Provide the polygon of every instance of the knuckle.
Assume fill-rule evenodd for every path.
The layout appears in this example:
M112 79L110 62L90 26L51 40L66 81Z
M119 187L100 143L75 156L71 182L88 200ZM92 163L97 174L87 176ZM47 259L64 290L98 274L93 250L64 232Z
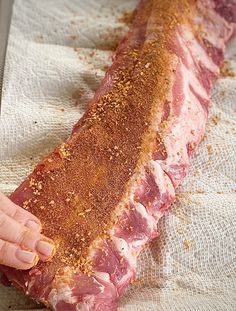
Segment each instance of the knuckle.
M2 227L3 228L7 222L7 218L8 219L6 214L0 211L0 231Z
M17 219L19 215L19 211L17 207L15 206L14 205L14 209L12 213L11 217L16 220Z
M2 261L3 258L6 253L7 247L7 243L5 241L1 240L0 241L0 260Z
M21 233L18 238L18 244L24 247L24 246L26 247L28 243L27 243L30 237L30 230L24 227L23 226Z

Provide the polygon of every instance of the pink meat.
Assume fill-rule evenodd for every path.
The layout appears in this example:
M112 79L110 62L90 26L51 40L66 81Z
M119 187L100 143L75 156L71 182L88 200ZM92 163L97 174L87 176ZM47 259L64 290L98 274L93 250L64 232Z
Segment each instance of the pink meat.
M97 240L96 247L91 250L89 257L93 264L93 271L91 275L72 269L67 265L59 267L51 265L47 268L42 264L28 271L17 271L13 269L1 266L1 270L14 285L33 298L46 304L56 311L92 310L96 311L117 310L118 298L133 279L135 275L137 258L144 245L157 236L157 223L167 209L175 199L175 189L182 181L188 172L190 155L203 138L213 82L219 74L219 67L222 63L226 43L236 31L236 2L232 0L202 0L192 1L182 1L191 6L189 17L190 23L175 24L171 32L171 39L168 43L168 49L172 54L171 70L172 74L169 80L169 87L163 102L163 109L152 119L160 121L153 122L152 127L157 132L152 153L139 172L133 179L126 198L116 209L118 219L108 233L109 238ZM129 51L141 49L145 42L154 38L163 29L156 27L157 13L161 0L142 0L138 8L136 21L128 34L122 41L114 57L114 62L83 118L74 128L73 134L79 132L92 106L103 96L111 92L116 76L117 68L127 68L133 64L132 58L122 62L120 55ZM23 195L23 185L11 197L16 203L21 204L29 192L27 188ZM140 11L149 6L149 18L144 23L139 16ZM152 64L150 60L146 65L147 70ZM134 71L134 75L139 73ZM158 82L153 80L153 84Z

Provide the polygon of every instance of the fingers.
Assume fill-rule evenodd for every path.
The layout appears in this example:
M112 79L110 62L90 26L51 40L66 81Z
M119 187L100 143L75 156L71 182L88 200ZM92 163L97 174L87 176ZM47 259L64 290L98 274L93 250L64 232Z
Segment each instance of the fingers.
M9 266L19 269L28 269L36 265L39 259L45 261L51 258L55 253L55 245L53 241L40 234L41 228L41 224L37 217L13 203L11 200L6 197L0 192L0 263Z
M38 255L35 253L21 249L20 247L15 244L10 243L6 241L4 241L0 239L0 264L6 265L17 269L26 270L31 268L35 265L36 265L39 259Z
M47 238L38 232L30 229L13 219L0 210L0 239L11 243L16 244L22 249L31 251L38 254L39 258L42 260L46 260L52 257L55 251L55 245L52 240Z
M2 211L10 217L21 223L32 230L41 231L41 224L38 218L33 215L27 211L15 204L13 202L0 192L0 211Z

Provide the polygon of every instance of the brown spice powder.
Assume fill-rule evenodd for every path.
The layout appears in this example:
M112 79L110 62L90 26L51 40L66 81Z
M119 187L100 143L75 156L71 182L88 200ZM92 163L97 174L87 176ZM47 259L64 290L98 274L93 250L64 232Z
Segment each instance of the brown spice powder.
M208 153L210 155L214 154L213 153L213 147L210 143L207 147Z
M33 183L42 184L42 189L33 191L29 186L30 178L21 186L28 189L22 197L24 201L37 198L37 202L31 201L27 204L29 210L41 219L44 229L44 234L53 239L59 246L52 263L39 264L40 269L47 268L50 264L52 269L67 265L73 266L88 274L91 274L91 263L88 257L89 249L98 238L109 238L107 231L118 220L114 218L114 211L119 202L127 195L131 178L149 158L154 146L149 142L155 142L156 132L151 129L155 121L155 116L162 110L166 95L169 89L169 78L173 71L171 60L172 56L167 47L173 28L187 16L190 8L189 1L185 0L166 1L158 0L143 3L134 21L133 28L145 29L152 11L152 23L153 39L147 42L140 32L140 39L135 46L129 45L119 47L116 56L116 60L108 72L104 81L103 93L99 90L84 116L75 127L74 133L67 141L65 145L57 148L50 156L50 163L46 157L36 168L32 176ZM112 79L112 87L106 85L107 78ZM21 189L11 196L16 198ZM132 38L134 33L130 32L127 38Z
M119 21L126 24L126 25L130 26L132 23L134 19L137 12L135 9L134 11L130 12L124 12L120 18L117 20Z
M236 77L236 73L230 68L230 64L229 61L225 60L221 68L221 77Z

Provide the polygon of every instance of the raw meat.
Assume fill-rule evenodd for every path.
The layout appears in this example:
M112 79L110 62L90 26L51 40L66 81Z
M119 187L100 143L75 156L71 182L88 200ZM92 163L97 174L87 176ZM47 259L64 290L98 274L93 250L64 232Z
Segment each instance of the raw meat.
M234 33L236 28L236 2L224 0L143 0L139 5L132 27L116 51L113 64L106 74L103 82L82 119L78 122L68 140L59 146L38 165L33 172L11 196L12 200L30 211L40 218L43 224L43 233L54 240L59 245L56 254L51 262L41 263L29 271L18 271L1 265L1 270L14 285L31 297L58 311L93 310L99 311L116 310L118 298L135 276L137 256L147 242L157 236L156 223L175 199L175 189L181 182L188 171L190 155L203 138L213 82L219 73L219 67L222 62L226 43Z

